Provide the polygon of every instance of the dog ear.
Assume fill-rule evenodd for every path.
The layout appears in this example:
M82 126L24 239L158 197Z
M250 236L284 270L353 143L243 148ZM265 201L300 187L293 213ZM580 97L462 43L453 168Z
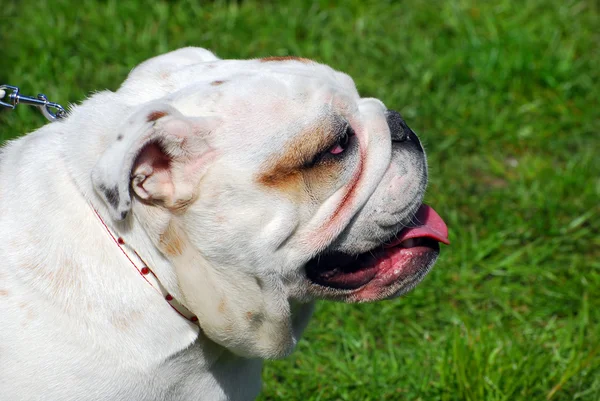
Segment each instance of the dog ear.
M92 171L92 182L97 192L107 205L113 220L124 220L131 209L131 189L142 199L147 202L160 204L168 208L177 208L187 204L193 199L195 187L200 175L205 171L210 150L205 138L217 127L218 119L211 117L205 118L187 117L171 106L161 103L153 103L140 107L122 126L114 141L100 157Z

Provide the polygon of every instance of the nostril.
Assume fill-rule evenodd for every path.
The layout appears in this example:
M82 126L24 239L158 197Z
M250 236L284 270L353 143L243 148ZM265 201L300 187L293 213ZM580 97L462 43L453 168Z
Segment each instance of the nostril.
M387 122L390 130L392 142L403 142L409 139L409 134L410 130L398 112L393 110L387 110L385 115L386 115Z

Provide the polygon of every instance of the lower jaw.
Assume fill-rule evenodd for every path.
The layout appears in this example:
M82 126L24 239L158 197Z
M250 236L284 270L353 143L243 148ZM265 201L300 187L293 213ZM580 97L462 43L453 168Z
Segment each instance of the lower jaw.
M386 266L381 266L369 281L357 288L343 288L331 286L310 280L309 291L314 298L324 299L349 303L362 303L395 298L412 290L427 274L433 266L439 254L439 245L434 248L422 247L409 248L413 255L409 261L401 266L390 264Z

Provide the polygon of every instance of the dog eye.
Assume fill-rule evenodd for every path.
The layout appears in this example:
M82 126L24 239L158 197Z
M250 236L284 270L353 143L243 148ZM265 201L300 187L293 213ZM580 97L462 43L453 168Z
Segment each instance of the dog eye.
M344 133L332 147L328 151L330 154L337 155L342 153L349 147L351 139L355 134L351 126L347 125L345 129Z

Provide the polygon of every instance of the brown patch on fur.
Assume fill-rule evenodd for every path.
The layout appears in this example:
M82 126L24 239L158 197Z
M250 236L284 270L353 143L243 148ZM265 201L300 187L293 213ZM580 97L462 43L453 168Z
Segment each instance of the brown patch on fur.
M302 171L315 155L320 152L330 144L332 139L329 128L322 125L310 128L303 133L298 135L289 142L284 150L277 159L269 162L264 171L258 178L258 182L268 187L275 188L284 188L289 187L290 183L295 183L300 177Z
M112 317L111 322L116 329L120 331L125 331L129 328L130 324L129 320L122 316L118 316L120 317Z
M246 318L248 321L252 321L254 316L254 315L251 311L247 311L249 312L246 312Z
M273 189L277 189L288 192L292 191L300 182L300 168L292 167L294 164L288 164L288 160L282 158L279 162L282 163L272 167L258 178L259 183L265 186Z
M81 279L79 275L79 270L74 261L67 257L58 259L56 265L48 266L38 264L24 261L18 266L25 270L30 270L44 281L46 288L49 292L51 297L62 298L62 294L81 291L82 286Z
M19 302L18 307L24 311L25 313L24 318L22 322L22 327L27 327L29 321L33 321L35 319L36 315L33 309L25 302Z
M73 261L65 259L61 265L54 270L53 278L54 282L55 291L57 295L63 293L77 289L78 291L81 287L80 279L77 275L77 270L74 265Z
M192 197L188 199L179 199L171 205L165 205L174 213L182 213L195 201L195 197Z
M9 295L9 291L7 290L2 289L1 291L0 289L0 296L7 296Z
M302 134L298 135L287 144L284 150L277 159L268 161L257 179L258 183L271 189L275 189L295 198L305 193L315 197L326 188L330 188L333 183L341 173L342 165L334 160L318 162L314 164L310 163L316 155L326 150L332 144L334 132L332 126L326 122L310 128Z
M267 57L259 59L260 62L274 62L293 61L297 61L302 63L309 64L310 64L315 62L309 59L293 56L270 56L272 57Z
M316 168L306 170L303 174L303 182L307 192L310 194L311 198L318 199L322 199L330 194L333 187L343 173L345 164L333 161L329 161L321 164Z
M221 85L227 81L220 80L216 80L212 82L211 83L212 86L217 86Z
M131 328L132 324L136 323L142 316L141 312L137 311L133 311L125 315L111 316L111 322L115 328L120 331L126 331Z
M152 122L157 120L167 115L167 113L163 111L153 111L155 112L151 112L147 117L147 122Z
M184 244L184 240L176 226L171 222L168 226L166 230L160 236L159 240L162 246L165 253L171 256L180 256L183 252Z
M218 312L220 313L224 313L225 311L226 301L225 303L225 298L222 298L219 303L218 308Z

